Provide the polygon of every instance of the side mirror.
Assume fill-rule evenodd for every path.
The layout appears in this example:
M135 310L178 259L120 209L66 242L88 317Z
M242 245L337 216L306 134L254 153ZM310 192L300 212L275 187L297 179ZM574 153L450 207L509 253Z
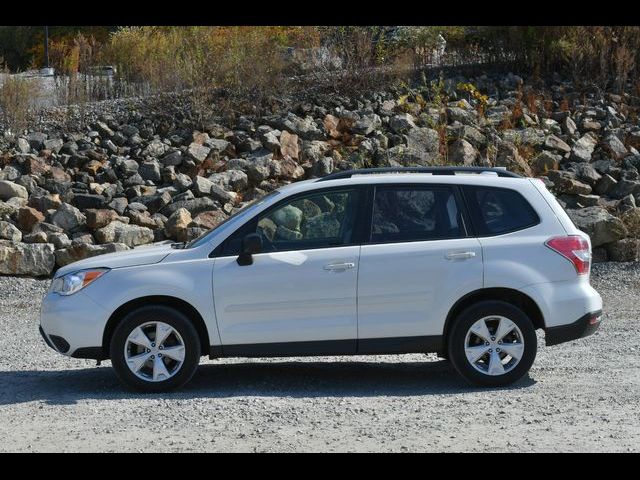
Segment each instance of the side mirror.
M251 255L261 253L263 250L263 243L262 238L259 234L255 233L250 233L244 237L242 241L241 252L237 259L237 263L241 266L245 266L253 264L253 259Z

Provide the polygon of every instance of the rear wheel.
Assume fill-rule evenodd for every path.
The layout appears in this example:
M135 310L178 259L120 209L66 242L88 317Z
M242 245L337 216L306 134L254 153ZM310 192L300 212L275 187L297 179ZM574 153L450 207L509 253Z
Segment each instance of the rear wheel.
M482 301L468 308L460 314L453 325L448 344L449 356L455 368L465 379L474 384L486 386L503 386L513 383L527 373L534 361L537 350L537 339L532 322L524 312L514 305L499 301Z
M198 334L190 320L181 312L165 306L146 306L129 313L115 329L110 346L110 357L116 374L125 384L135 389L148 392L166 391L180 387L191 379L197 368L200 356L200 344Z

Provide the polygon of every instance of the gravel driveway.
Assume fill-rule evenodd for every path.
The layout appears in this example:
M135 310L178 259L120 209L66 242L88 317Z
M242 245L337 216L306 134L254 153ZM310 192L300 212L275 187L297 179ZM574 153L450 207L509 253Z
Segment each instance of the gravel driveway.
M593 337L546 349L542 344L530 375L512 387L494 390L467 387L447 362L425 355L205 361L190 384L181 391L169 394L141 395L123 390L107 362L97 368L94 362L64 358L45 346L37 331L39 302L49 282L0 277L0 451L477 451L640 451L640 337L638 331L640 280L640 264L596 264L592 281L605 300L605 322Z

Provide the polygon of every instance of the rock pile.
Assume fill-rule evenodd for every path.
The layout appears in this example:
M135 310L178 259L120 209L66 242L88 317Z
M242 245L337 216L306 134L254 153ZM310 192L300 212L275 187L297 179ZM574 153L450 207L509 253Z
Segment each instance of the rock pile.
M555 81L542 97L530 94L518 76L487 77L446 79L449 102L438 105L429 102L429 86L400 92L391 89L354 98L334 96L298 102L285 112L256 117L242 116L230 124L220 120L195 131L176 114L168 118L143 113L143 104L134 102L124 109L120 100L115 109L103 102L86 128L70 131L52 121L22 135L5 134L0 141L0 274L46 276L56 268L86 257L166 240L187 241L216 225L244 204L285 183L328 174L339 169L380 166L451 164L505 166L514 171L542 178L566 209L576 225L591 236L596 260L637 261L640 247L640 153L640 131L631 97L576 91L569 82ZM490 97L480 109L478 101L455 88L461 82L471 82Z

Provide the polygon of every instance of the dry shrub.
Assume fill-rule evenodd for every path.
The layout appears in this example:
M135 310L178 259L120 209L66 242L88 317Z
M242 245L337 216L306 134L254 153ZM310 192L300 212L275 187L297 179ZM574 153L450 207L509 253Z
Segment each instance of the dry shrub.
M522 100L523 94L522 88L523 87L519 86L517 91L515 100L513 106L512 106L508 116L505 117L502 121L499 128L502 130L512 129L519 125L524 115L523 104Z
M28 122L30 110L34 105L33 100L39 94L37 85L32 79L11 75L5 70L6 75L0 87L0 109L5 127L15 133L25 128Z
M528 110L531 114L537 114L539 110L538 105L538 95L532 90L528 90L525 96L525 102L527 106Z
M308 27L279 27L211 26L163 27L142 26L121 28L113 34L104 52L104 59L117 67L120 76L132 82L149 84L151 90L157 92L175 92L192 89L192 100L203 118L215 112L209 111L214 101L231 109L241 110L250 106L263 107L273 95L287 91L283 73L286 65L284 53L284 47L290 44L304 45L313 40L313 35L307 35Z
M407 66L400 61L396 62L384 33L383 27L367 26L333 26L331 27L319 27L320 41L327 50L332 58L338 59L339 66L330 62L320 65L306 76L306 86L318 89L327 89L336 93L351 95L373 90L388 82L390 77L397 77L395 68L398 74Z
M49 49L49 56L50 64L55 70L57 74L62 74L69 75L81 72L86 73L100 62L103 45L92 36L85 36L81 32L72 37L65 37L58 40L50 40Z
M558 68L571 74L576 82L583 84L594 82L604 89L612 88L616 92L621 93L625 90L628 80L638 79L638 62L640 54L640 26L574 26L562 28L562 34L550 42L547 54L549 58L549 68Z
M516 148L520 156L526 163L531 164L531 162L536 155L536 151L533 146L528 144L516 143Z

